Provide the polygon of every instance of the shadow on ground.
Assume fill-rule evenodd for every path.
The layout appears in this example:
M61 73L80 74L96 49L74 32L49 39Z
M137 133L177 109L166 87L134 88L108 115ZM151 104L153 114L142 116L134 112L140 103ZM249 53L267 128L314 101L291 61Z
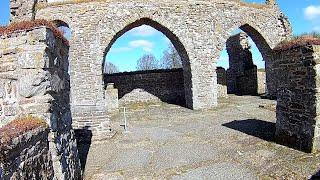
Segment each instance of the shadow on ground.
M76 129L75 132L76 137L77 141L77 145L79 158L80 159L81 167L82 171L84 172L86 164L87 158L91 144L92 134L91 130L87 130L89 129L87 128L83 129Z
M223 126L239 131L248 135L249 135L268 141L274 141L275 139L275 129L276 131L275 123L265 121L261 120L253 119L248 119L246 120L237 120L227 123L223 124Z

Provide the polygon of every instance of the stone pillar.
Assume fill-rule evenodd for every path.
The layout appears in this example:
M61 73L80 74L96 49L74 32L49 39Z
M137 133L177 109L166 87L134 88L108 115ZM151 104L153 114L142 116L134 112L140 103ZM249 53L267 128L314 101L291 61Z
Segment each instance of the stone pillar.
M112 83L108 83L106 88L105 95L107 110L109 112L117 112L119 109L119 102L118 93L118 89L114 88L114 84Z
M253 95L257 94L257 67L253 63L252 55L250 51L251 45L249 44L248 35L245 33L240 33L230 37L227 41L227 51L229 55L229 62L230 66L227 72L228 76L228 93L245 94L249 94Z
M289 44L289 48L284 49L278 48L274 54L273 61L279 65L275 70L280 74L279 79L277 107L276 138L277 142L294 148L308 152L314 152L320 150L320 117L319 119L320 108L319 104L320 98L319 87L320 89L320 45L300 45L290 46ZM310 44L305 42L304 42L301 44Z
M103 140L111 137L116 133L111 128L110 121L110 117L107 113L104 84L103 79L102 63L101 59L104 59L103 52L100 43L100 35L94 36L91 34L97 34L97 30L95 26L84 26L76 31L75 30L74 36L78 36L78 38L74 38L70 47L70 63L71 69L70 73L71 91L71 105L73 120L73 128L78 130L91 131L93 140Z
M227 93L227 76L226 71L225 69L221 67L217 67L216 72L217 72L217 76L218 92L218 98L226 98L228 96Z
M191 72L192 76L191 81L192 97L192 101L189 100L190 96L186 91L186 99L187 107L194 109L194 110L207 109L213 108L217 106L218 88L217 82L216 65L212 60L213 54L212 56L213 49L194 49L192 55L190 55L190 59L192 59L191 66Z
M44 27L43 22L38 27L36 22L29 22L29 24L35 27L24 30L24 23L19 26L22 28L15 32L10 32L0 36L0 97L0 105L2 109L0 117L0 122L14 119L21 116L32 115L40 118L46 121L49 126L50 131L48 141L54 169L54 176L58 179L77 179L81 177L81 173L76 144L72 127L72 119L70 110L69 97L70 88L69 84L68 65L68 42L62 38L57 37L57 30ZM19 27L18 23L14 26Z

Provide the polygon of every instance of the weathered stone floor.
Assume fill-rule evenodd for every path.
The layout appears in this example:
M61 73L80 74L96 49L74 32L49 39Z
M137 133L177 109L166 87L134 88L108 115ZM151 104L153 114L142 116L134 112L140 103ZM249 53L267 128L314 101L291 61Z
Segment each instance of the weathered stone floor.
M119 133L110 141L91 144L85 169L85 179L172 179L176 180L185 179L306 179L317 172L320 167L320 154L308 154L285 147L272 142L275 129L275 101L265 100L251 96L231 96L227 99L221 99L219 107L214 110L202 111L192 111L178 106L165 104L153 105L131 105L127 114L129 125L129 132L125 133L120 125L123 118L122 114L114 116L113 120Z

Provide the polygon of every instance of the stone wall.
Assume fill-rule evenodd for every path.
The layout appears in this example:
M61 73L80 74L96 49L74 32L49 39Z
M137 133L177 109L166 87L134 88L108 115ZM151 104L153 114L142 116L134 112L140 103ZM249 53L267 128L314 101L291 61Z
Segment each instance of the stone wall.
M119 103L123 104L127 104L139 102L165 102L185 106L183 69L170 69L168 70L156 70L144 71L130 72L111 74L105 74L105 84L107 84L106 93L106 98L108 110L109 109L115 110L118 106L118 102L114 99L119 97ZM227 97L226 72L224 68L218 66L217 73L217 78L219 87L218 92L218 97ZM116 91L119 94L115 95Z
M230 67L227 71L227 79L228 93L232 94L249 95L255 95L258 93L257 72L257 67L253 63L252 54L250 50L251 46L249 43L248 36L246 33L240 33L230 37L227 42L227 51L229 55L229 63Z
M72 31L70 54L71 70L72 102L73 114L85 112L89 114L106 109L102 77L102 64L105 54L109 52L111 45L123 34L133 28L144 24L152 26L166 35L172 42L182 58L184 70L185 93L187 107L194 109L205 109L215 107L217 103L217 87L216 66L215 62L218 58L224 46L227 39L235 29L240 28L250 35L257 45L266 60L271 49L282 40L291 35L291 29L287 19L280 10L273 2L259 5L234 1L223 0L211 1L190 1L184 0L178 1L154 0L148 1L144 0L126 1L110 0L112 1L94 1L78 3L67 1L63 3L37 4L36 19L61 20L67 23Z
M276 128L276 136L277 142L302 150L309 152L314 152L320 150L320 135L319 106L320 95L318 90L320 86L319 82L320 76L320 45L311 45L314 43L307 41L302 41L301 45L290 45L289 47L276 50L273 57L273 61L278 66L273 70L279 74L278 79L277 117ZM318 39L316 44L320 44L320 40Z
M261 95L266 93L266 72L263 70L259 70L258 68L257 74L258 94Z
M167 103L176 104L184 106L185 105L184 82L183 73L183 69L174 69L170 70L157 70L143 71L131 72L112 74L105 74L105 84L114 83L114 88L118 89L119 101L124 103L137 102L143 102L158 101L160 100Z
M44 127L38 127L15 137L8 142L5 142L4 137L0 137L1 144L0 145L0 179L54 179L54 171L50 152L49 151L49 143L48 141L49 129ZM0 129L0 130L5 131L4 129Z
M221 67L217 67L216 72L217 72L217 76L218 92L218 97L220 98L224 98L228 96L227 89L227 74L225 69Z
M27 29L19 29L19 23L6 29L18 29L9 33L4 33L0 35L0 101L1 112L0 119L1 124L5 124L15 118L25 115L33 115L41 118L45 120L49 126L50 130L49 137L49 149L52 156L52 160L54 169L54 176L59 179L77 179L81 176L78 156L72 126L72 122L69 99L70 90L68 68L68 46L65 40L57 37L54 29L50 29L43 25L33 27L31 26ZM28 22L32 24L36 22Z

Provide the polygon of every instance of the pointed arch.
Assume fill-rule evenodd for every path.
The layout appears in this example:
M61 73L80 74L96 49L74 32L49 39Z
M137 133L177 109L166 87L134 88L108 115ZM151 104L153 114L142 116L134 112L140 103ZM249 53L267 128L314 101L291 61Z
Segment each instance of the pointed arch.
M262 57L267 60L270 55L272 49L271 48L267 42L267 41L257 29L250 25L246 23L246 24L240 26L239 28L247 34L253 41L256 45L262 55Z
M184 46L178 37L170 30L166 27L155 21L149 18L141 18L127 25L121 30L115 34L109 43L104 51L103 57L104 59L117 39L127 32L135 28L143 25L147 25L157 30L162 33L170 40L174 47L177 51L181 59L183 68L184 83L185 93L186 105L189 109L193 107L192 92L192 84L191 79L192 79L190 62L188 54ZM103 58L102 65L102 72L104 71L105 61Z
M174 33L164 26L157 22L149 18L142 18L130 24L129 24L121 30L115 34L115 35L110 42L104 52L104 58L110 50L115 41L124 34L132 29L143 25L147 25L150 26L164 34L167 38L171 41L175 48L178 52L182 60L186 65L189 64L189 58L185 49L183 45L179 39Z

